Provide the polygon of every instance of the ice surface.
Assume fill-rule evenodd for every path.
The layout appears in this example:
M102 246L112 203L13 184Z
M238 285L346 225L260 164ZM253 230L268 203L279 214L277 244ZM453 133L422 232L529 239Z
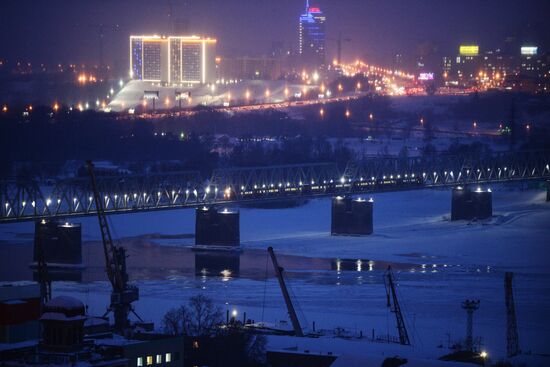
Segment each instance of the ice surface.
M550 327L550 274L548 245L550 237L550 204L545 202L545 190L523 185L490 185L493 190L494 215L493 219L476 222L450 222L451 189L423 190L366 195L374 198L374 235L366 237L330 237L330 199L316 199L301 207L286 209L259 209L241 208L241 240L244 249L264 249L272 245L277 254L302 255L315 258L368 259L376 263L387 261L403 264L396 273L399 294L414 348L419 357L433 358L449 353L448 345L464 338L466 315L459 304L467 298L481 300L480 309L474 314L474 335L482 338L483 346L496 361L506 355L506 317L504 301L504 271L515 271L514 288L521 350L535 354L549 353ZM310 330L315 320L317 329L330 329L341 325L356 335L362 332L364 336L396 334L394 315L387 310L381 270L370 270L365 263L361 271L293 270L287 273L302 324ZM135 308L142 317L158 322L166 310L186 302L193 295L200 293L213 298L224 310L238 310L240 319L245 311L248 318L270 322L289 319L275 279L213 278L173 275L168 274L165 279L139 280L140 299ZM188 209L110 216L117 237L131 237L159 233L165 235L194 234L194 211ZM108 305L110 289L106 281L84 283L58 282L54 284L54 295L64 294L77 297L90 306L89 313L102 314ZM2 239L11 238L21 242L32 240L33 223L2 225ZM81 218L85 241L100 240L96 217ZM156 241L164 246L191 246L195 240L185 237ZM550 365L547 359L543 361L535 365Z

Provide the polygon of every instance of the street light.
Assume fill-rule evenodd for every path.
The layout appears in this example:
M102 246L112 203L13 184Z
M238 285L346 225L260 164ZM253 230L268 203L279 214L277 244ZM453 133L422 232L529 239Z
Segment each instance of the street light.
M320 110L320 116L323 117L324 115L324 110L322 107Z

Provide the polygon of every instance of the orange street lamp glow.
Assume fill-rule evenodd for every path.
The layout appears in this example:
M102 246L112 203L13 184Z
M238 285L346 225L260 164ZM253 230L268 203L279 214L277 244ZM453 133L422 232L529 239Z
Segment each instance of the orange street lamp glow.
M350 111L348 110L346 110L345 114L346 118L349 118L350 116Z
M7 104L6 106L5 104L2 108L2 112L6 113L8 110Z
M324 115L324 110L322 107L320 110L320 116L323 117Z
M250 91L248 90L246 90L245 95L245 97L247 100L250 99Z
M55 102L53 106L53 109L56 113L59 109L59 106L57 102Z

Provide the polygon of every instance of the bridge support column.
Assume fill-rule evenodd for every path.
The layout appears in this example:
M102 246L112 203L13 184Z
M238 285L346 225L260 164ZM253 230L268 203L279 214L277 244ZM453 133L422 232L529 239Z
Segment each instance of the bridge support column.
M38 251L42 251L47 265L51 267L72 268L78 268L82 266L82 254L81 225L77 224L52 220L42 220L35 222L34 250L33 257L33 261L37 263L38 257Z
M201 207L196 210L196 222L195 245L202 246L211 246L238 247L240 244L240 215L239 211L226 209L220 210L214 207Z
M359 198L343 197L338 196L332 199L332 210L331 235L369 235L373 233L373 199L368 200Z
M460 187L455 187L452 192L451 221L460 220L484 219L492 217L492 192L489 190L483 190L479 188L473 191L468 188Z

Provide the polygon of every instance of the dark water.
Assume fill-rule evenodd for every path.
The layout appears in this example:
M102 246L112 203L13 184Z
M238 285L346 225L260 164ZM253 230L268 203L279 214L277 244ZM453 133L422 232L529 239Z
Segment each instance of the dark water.
M188 246L172 246L160 245L149 236L122 239L119 243L126 248L128 256L127 263L131 280L160 280L176 276L205 276L238 277L258 280L274 276L272 264L266 250L256 249L243 249L239 251L210 251L196 250ZM354 272L359 273L386 269L389 263L364 259L334 259L287 255L277 253L279 264L288 272L298 277L308 277L318 273ZM31 267L33 246L30 240L18 244L0 243L0 281L32 280L35 276ZM82 249L83 270L49 269L50 277L54 280L65 280L83 282L89 282L106 280L103 248L100 242L85 242ZM391 263L392 267L397 270L411 270L420 265L405 263Z

